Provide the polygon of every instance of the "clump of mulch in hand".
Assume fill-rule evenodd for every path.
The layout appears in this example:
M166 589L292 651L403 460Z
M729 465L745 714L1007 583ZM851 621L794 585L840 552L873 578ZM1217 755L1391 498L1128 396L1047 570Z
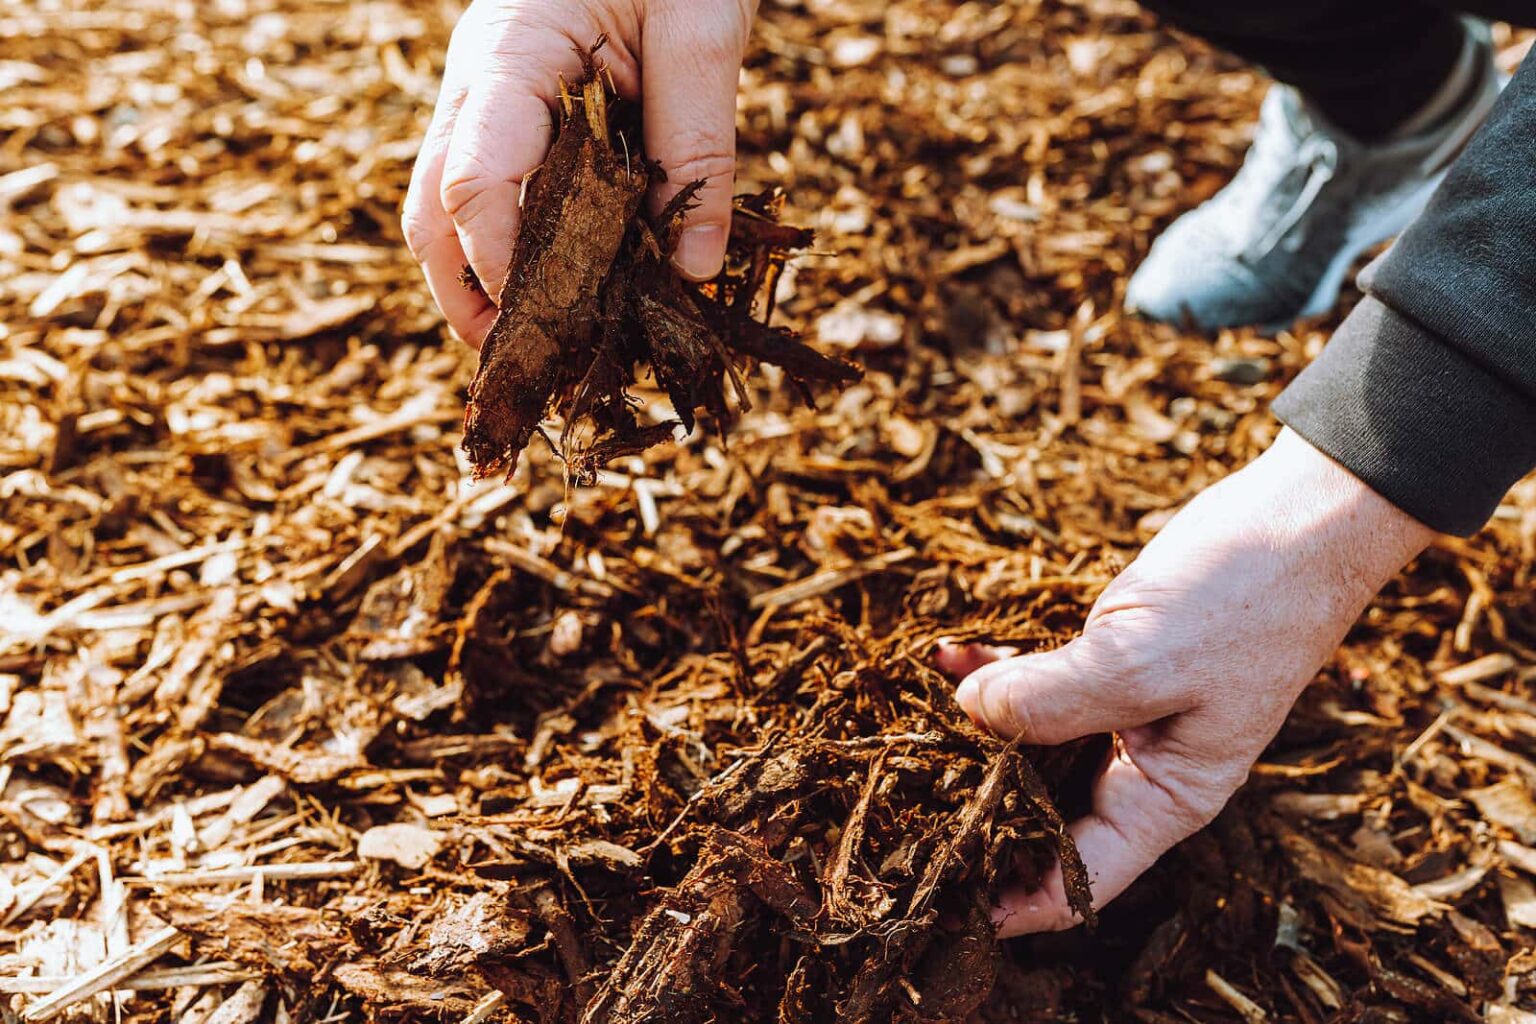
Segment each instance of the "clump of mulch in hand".
M777 364L808 399L810 384L847 385L861 376L856 366L815 352L787 329L770 327L774 287L791 253L809 246L812 233L777 223L781 197L772 192L737 199L725 268L715 280L699 286L682 278L670 263L687 212L703 182L690 183L653 218L641 208L646 191L665 174L644 156L635 117L620 108L598 55L603 39L581 54L585 74L573 90L563 84L555 138L546 162L529 179L506 281L469 395L464 444L477 477L511 471L544 417L553 413L565 421L558 446L571 481L589 483L605 462L669 440L678 424L692 431L698 410L728 422L727 381L740 408L751 407L740 370L753 360ZM645 364L671 399L677 419L642 423L628 391Z

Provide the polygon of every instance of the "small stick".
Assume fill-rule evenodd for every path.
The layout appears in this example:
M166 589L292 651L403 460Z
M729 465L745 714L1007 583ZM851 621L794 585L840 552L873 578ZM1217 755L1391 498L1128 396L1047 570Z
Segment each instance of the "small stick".
M50 1020L68 1008L105 990L117 987L120 982L136 974L144 967L168 951L179 941L181 934L176 928L167 926L117 956L104 962L48 997L27 1008L21 1018L29 1024Z
M19 896L13 906L0 920L0 926L8 925L18 918L33 906L47 893L71 875L92 855L92 851L80 851L45 879L33 886L29 887L25 895Z
M536 577L563 591L574 591L596 598L608 598L614 596L616 590L608 584L594 579L578 576L561 568L554 563L518 545L496 538L489 538L485 545L488 552L510 563L513 567Z
M417 426L456 423L459 415L440 409L425 411L418 405L412 404L372 422L341 431L286 451L275 458L275 464L285 467L317 454L347 449L394 434L405 432Z
M1425 745L1438 735L1457 713L1458 709L1454 708L1447 708L1406 747L1398 758L1397 763L1401 765L1411 762Z
M866 750L905 744L929 746L942 744L945 740L944 734L937 731L921 732L891 733L872 736L862 736L843 739L819 740L818 745L839 749L854 750Z
M1475 683L1507 673L1518 667L1518 662L1512 655L1502 652L1487 655L1466 663L1442 670L1436 677L1439 682L1449 686L1463 686L1469 683Z
M260 877L268 881L332 879L357 874L362 865L358 861L340 861L334 862L292 863L240 866L199 870L176 871L156 876L125 877L122 881L136 885L159 885L175 887L222 883L246 883Z
M1260 1006L1213 970L1207 969L1205 980L1212 991L1236 1011L1247 1024L1265 1024L1269 1019L1268 1013Z
M505 994L499 991L493 991L482 997L470 1013L463 1018L461 1024L482 1024L498 1009L506 1002Z
M1493 743L1454 725L1446 724L1442 730L1459 743L1465 752L1519 773L1531 782L1536 782L1536 761L1508 751Z
M242 551L247 545L248 541L242 539L207 544L148 561L122 567L111 572L108 581L115 585L161 576L175 569L182 568L203 562L217 554Z
M914 548L906 547L896 551L884 553L850 565L823 570L807 577L754 596L750 601L750 607L755 610L783 606L826 593L871 574L882 571L915 556L917 552Z
M260 974L226 960L207 964L148 971L114 985L114 991L153 991L183 987L195 987L242 982L261 978ZM0 978L0 993L13 994L49 994L70 983L67 976L31 976L33 977Z
M569 981L573 987L578 1005L587 1005L592 999L592 984L586 978L590 968L590 963L572 916L552 890L546 887L540 889L534 899L536 913L550 933Z
M195 818L225 807L232 803L246 790L247 786L237 786L232 788L192 799L170 803L144 815L134 821L93 826L85 831L85 837L94 842L102 842L145 832L166 822L175 814L177 806L184 806L188 814Z

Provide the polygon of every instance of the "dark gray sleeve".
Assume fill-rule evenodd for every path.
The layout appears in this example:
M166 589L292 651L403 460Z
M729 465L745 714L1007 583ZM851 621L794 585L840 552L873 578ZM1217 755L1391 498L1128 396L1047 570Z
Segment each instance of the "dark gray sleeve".
M1341 326L1318 359L1277 399L1274 409L1279 418L1395 504L1429 526L1450 533L1470 534L1484 524L1510 486L1536 465L1536 61L1527 61L1417 221L1361 279L1369 295Z

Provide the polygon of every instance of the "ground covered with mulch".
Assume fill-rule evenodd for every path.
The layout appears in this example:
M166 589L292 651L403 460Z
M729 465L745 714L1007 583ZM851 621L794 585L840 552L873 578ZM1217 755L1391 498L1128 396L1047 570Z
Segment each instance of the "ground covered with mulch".
M511 476L476 483L461 431L476 356L448 337L402 244L396 214L426 124L453 12L445 3L225 0L169 6L48 2L0 11L0 1018L6 1021L1029 1021L1536 1021L1536 481L1525 481L1473 541L1441 540L1371 606L1227 811L1084 929L997 944L984 914L997 885L1075 855L1063 837L1104 744L1011 748L968 723L930 659L939 636L986 638L1037 649L1071 637L1097 593L1185 499L1262 450L1277 430L1267 402L1325 341L1331 321L1206 338L1122 316L1123 280L1163 224L1219 187L1238 163L1265 83L1259 74L1159 28L1128 2L767 1L740 101L743 191L784 190L783 221L815 230L815 243L772 282L777 323L865 373L803 391L772 365L735 379L687 439L669 440L672 390L642 373L624 410L632 454L565 464L536 431Z

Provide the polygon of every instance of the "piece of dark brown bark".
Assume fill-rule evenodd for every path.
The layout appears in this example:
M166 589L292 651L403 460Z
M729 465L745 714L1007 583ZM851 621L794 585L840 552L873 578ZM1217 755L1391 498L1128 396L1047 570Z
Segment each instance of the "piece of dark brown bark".
M524 197L521 225L501 293L498 313L483 347L479 369L470 388L464 445L479 475L511 470L570 369L570 354L585 342L595 326L600 287L607 277L649 181L647 174L614 151L607 127L605 88L587 56L589 71L578 98L570 95L547 160L531 177ZM587 116L574 116L575 103L580 102Z

